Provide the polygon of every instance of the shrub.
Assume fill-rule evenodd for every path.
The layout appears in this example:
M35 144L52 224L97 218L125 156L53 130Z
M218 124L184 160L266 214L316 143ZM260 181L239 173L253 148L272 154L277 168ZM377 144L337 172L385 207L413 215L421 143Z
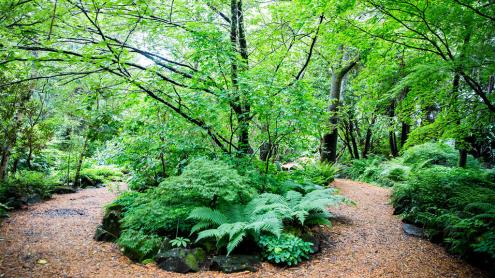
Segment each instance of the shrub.
M18 172L13 176L8 178L8 180L0 184L0 202L12 207L17 208L31 200L40 199L47 199L51 197L52 191L59 183L57 179L46 175L45 173L41 172L23 170Z
M215 161L203 159L196 159L186 166L181 176L176 176L165 179L158 187L149 189L143 193L136 193L117 199L116 204L122 203L129 208L124 214L122 221L123 228L128 229L140 230L146 233L154 233L162 235L174 235L177 228L182 232L188 232L192 226L192 222L186 219L193 208L200 206L210 206L214 207L222 203L236 203L249 201L256 191L247 185L244 178L228 165L221 161Z
M375 184L385 186L394 186L397 182L402 182L406 180L410 171L410 167L401 164L399 160L385 161L380 157L371 157L367 159L353 160L351 166L345 169L345 174L352 179Z
M429 238L435 240L442 241L451 252L488 264L495 262L495 253L492 247L494 245L492 232L495 228L495 194L494 185L488 180L481 170L442 167L437 166L426 169L421 169L413 173L407 184L397 185L394 189L392 201L397 213L401 213L405 220L424 227Z
M309 255L312 253L312 243L303 241L302 239L294 235L287 233L283 233L280 237L269 235L262 235L258 243L262 250L262 256L267 260L274 263L291 266L297 265L304 260L309 259Z
M327 186L333 181L335 176L338 171L338 168L332 164L322 163L310 163L305 165L304 164L304 168L300 170L295 170L290 173L290 178L300 183L310 182L322 186Z
M104 184L114 181L121 180L123 175L123 174L119 169L112 166L102 165L97 165L90 168L86 168L82 169L80 173L80 177L82 181L83 186L93 185Z
M141 262L145 260L153 257L158 251L162 242L162 238L156 235L152 234L151 235L143 233L143 232L130 229L122 233L116 243L122 248L125 255L134 260Z

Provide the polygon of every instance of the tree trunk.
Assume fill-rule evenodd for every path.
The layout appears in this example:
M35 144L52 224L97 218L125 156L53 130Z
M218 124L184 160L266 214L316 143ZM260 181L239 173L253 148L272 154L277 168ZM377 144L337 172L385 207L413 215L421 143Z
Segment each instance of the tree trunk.
M245 36L245 31L243 18L242 1L238 0L231 0L231 23L230 36L233 53L240 52L242 62L240 68L238 65L237 57L233 56L231 60L231 74L233 93L233 99L230 105L236 114L238 125L238 151L240 155L249 154L253 152L249 142L250 106L245 96L242 95L242 90L240 90L238 80L239 70L246 70L248 65L248 59L247 44Z
M80 151L79 159L77 164L76 169L73 186L74 188L78 188L81 186L80 173L82 166L83 161L84 159L84 155L86 151L88 142L89 140L89 131L85 138L82 148L81 153Z
M404 146L407 140L410 130L410 125L408 124L403 122L402 124L401 133L401 139L400 137L401 143L401 149Z
M2 156L0 162L0 181L4 181L7 177L7 168L10 155L10 146L7 146L6 148L5 146L2 152Z
M357 143L354 134L354 126L352 121L351 120L349 124L349 128L350 138L354 154L354 158L357 159L359 159L359 153Z
M29 148L28 156L26 162L26 163L29 170L32 170L32 165L31 160L32 162L32 157L33 151L32 146L30 143Z
M367 158L368 156L369 151L371 147L372 130L372 126L375 124L376 118L375 116L372 116L371 123L368 127L366 134L364 146L363 150L362 155L363 158Z
M464 149L460 148L462 149L459 149L459 159L458 166L464 168L466 167L467 162L467 158L468 152Z

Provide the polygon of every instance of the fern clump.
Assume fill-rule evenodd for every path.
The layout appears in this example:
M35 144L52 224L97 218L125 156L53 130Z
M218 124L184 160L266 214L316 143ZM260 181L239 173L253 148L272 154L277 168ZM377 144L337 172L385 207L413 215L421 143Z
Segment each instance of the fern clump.
M304 165L303 169L294 170L290 174L290 178L299 183L305 183L310 182L322 186L327 186L334 180L335 176L338 171L338 169L335 165L326 163L322 163L318 162L319 163L309 163Z
M197 208L192 211L188 218L197 221L196 225L192 228L191 233L199 232L196 242L206 238L214 238L218 247L226 247L228 253L232 252L243 240L249 237L256 240L263 234L271 234L278 237L282 233L283 229L293 226L305 227L317 225L330 225L328 207L346 201L342 196L337 195L335 189L323 189L313 191L305 195L295 191L290 191L283 195L268 193L261 194L245 205L234 204L215 209L204 207Z

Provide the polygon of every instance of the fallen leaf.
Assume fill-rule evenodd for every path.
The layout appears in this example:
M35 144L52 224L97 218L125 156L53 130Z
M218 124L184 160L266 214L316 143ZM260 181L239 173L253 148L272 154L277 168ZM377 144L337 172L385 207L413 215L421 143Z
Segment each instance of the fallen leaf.
M44 265L48 263L47 260L43 259L40 259L36 262L39 264Z

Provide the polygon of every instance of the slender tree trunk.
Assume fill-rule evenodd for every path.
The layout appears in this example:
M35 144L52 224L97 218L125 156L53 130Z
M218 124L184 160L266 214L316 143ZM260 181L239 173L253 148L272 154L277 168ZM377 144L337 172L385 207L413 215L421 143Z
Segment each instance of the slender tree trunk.
M394 157L397 157L399 153L398 150L397 144L397 140L393 123L393 120L395 116L395 101L393 100L389 108L390 125L389 138L389 143L391 155Z
M28 157L27 158L26 163L29 170L32 170L32 165L31 160L32 162L32 157L33 153L32 144L30 144L29 147Z
M7 177L7 168L10 155L10 146L4 147L1 158L0 163L0 181L4 181Z
M359 159L359 153L357 143L354 134L354 126L352 121L351 120L349 124L349 128L350 138L354 154L354 158L357 159Z
M363 158L367 158L368 156L369 151L371 147L372 131L372 126L375 124L376 118L375 116L372 116L371 123L368 127L367 129L364 146L363 150L362 155Z
M401 134L401 139L400 137L401 143L401 149L404 146L407 140L410 130L410 125L404 122L402 123Z
M460 148L462 149L459 149L459 159L458 166L464 168L466 167L467 161L468 152L464 149Z
M82 166L82 165L86 151L89 139L89 131L88 133L85 137L85 139L79 157L76 167L76 169L73 186L75 188L79 188L81 185L80 174Z

